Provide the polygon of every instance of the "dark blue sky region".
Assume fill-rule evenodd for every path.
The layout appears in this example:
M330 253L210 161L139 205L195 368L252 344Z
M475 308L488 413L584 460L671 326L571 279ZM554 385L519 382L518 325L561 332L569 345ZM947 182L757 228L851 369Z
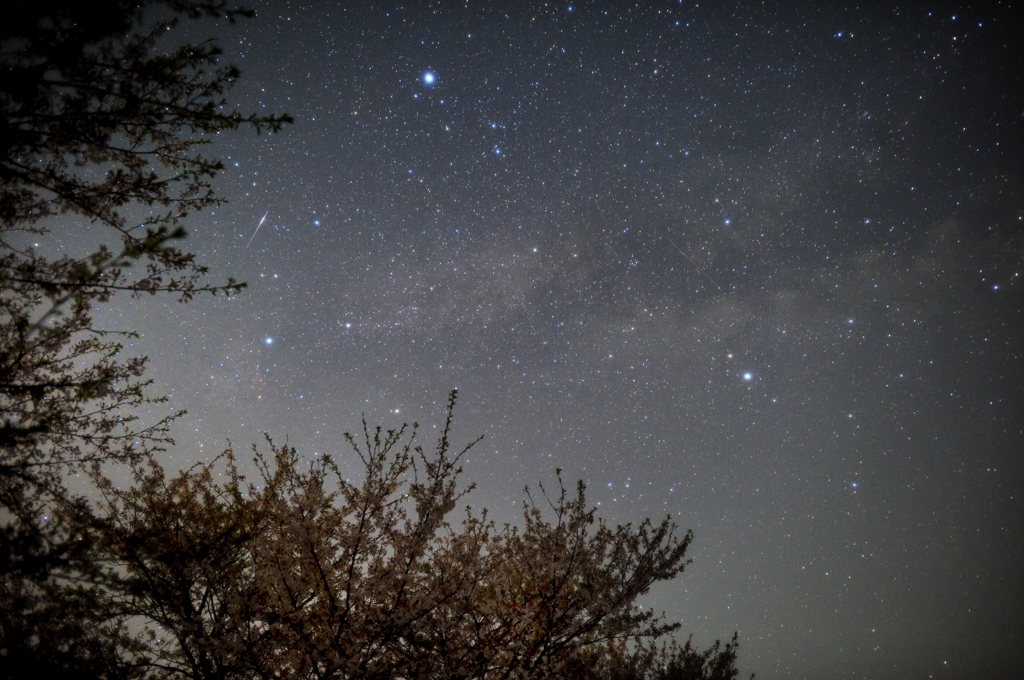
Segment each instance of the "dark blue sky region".
M221 134L209 150L227 161L218 185L228 204L190 219L191 246L215 274L249 281L249 289L232 300L123 303L108 319L144 333L133 349L152 356L153 374L175 408L188 408L167 458L176 467L261 440L264 430L308 455L331 453L350 464L341 435L366 419L388 425L417 420L432 441L447 391L458 386L457 435L487 435L465 465L474 507L489 506L499 519L515 519L527 484L582 477L605 518L619 523L668 514L696 533L692 564L680 579L653 591L644 604L664 610L702 645L740 631L742 668L762 678L1010 678L1024 666L1024 447L1022 385L1024 234L1024 62L1008 5L773 3L515 3L302 4L257 2L258 18L235 25L193 24L188 38L217 37L244 76L230 97L244 111L288 111L297 122L279 135Z

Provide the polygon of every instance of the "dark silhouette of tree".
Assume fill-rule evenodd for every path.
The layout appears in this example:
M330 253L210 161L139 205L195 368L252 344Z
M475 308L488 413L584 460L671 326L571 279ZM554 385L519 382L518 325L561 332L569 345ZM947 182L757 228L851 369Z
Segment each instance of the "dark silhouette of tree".
M143 426L137 421L139 408L158 400L145 395L144 358L120 359L116 335L93 326L92 310L120 290L135 295L170 291L184 301L201 292L237 292L243 285L231 280L217 287L201 282L207 269L175 243L185 236L181 218L219 202L209 183L223 165L198 153L212 134L244 126L277 132L289 117L242 115L227 108L223 95L239 75L236 68L218 66L219 49L214 43L188 44L161 52L158 43L178 21L175 15L233 19L246 13L218 2L103 0L89 3L16 0L6 6L0 34L0 424L0 505L24 527L39 524L38 515L49 500L70 500L63 475L107 461L134 461L167 443L167 420ZM110 228L119 245L99 244L84 256L43 256L25 237L44 233L58 215L62 230L92 222ZM6 539L22 547L0 550L0 566L6 571L31 569L25 536L11 536L9 523ZM168 18L145 24L147 8Z
M199 293L237 292L244 285L232 280L216 286L203 282L206 268L178 244L185 235L182 218L220 202L210 183L222 165L200 153L216 133L243 127L277 132L289 117L243 115L227 107L224 96L239 75L236 68L218 66L219 48L211 42L162 48L180 18L217 17L231 21L251 13L230 7L222 0L97 0L91 1L15 0L5 3L0 28L0 578L0 657L27 654L71 631L52 611L59 605L85 612L99 609L81 604L94 595L87 583L103 576L93 553L89 504L65 484L71 473L95 473L103 463L135 463L170 443L168 427L174 416L146 424L138 419L142 408L162 399L148 395L144 358L120 359L123 336L94 326L93 310L120 291L132 295L171 293L186 302ZM98 242L78 255L47 254L32 243L56 228L67 241L79 242L90 224ZM51 649L39 663L62 664L72 676L74 663ZM79 648L88 657L89 640L81 637ZM32 622L53 628L31 630ZM96 626L82 627L91 637Z

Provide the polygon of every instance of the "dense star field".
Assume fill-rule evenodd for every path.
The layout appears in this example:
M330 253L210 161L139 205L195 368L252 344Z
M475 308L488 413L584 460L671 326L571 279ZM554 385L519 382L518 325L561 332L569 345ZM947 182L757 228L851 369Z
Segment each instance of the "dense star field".
M692 564L680 579L651 593L644 605L663 610L702 646L740 631L740 667L762 678L988 678L1016 676L1024 662L1024 411L1022 402L1024 266L1024 63L1009 8L911 4L821 9L818 3L516 3L513 9L478 3L353 4L256 3L256 20L183 26L187 39L217 38L244 76L230 96L242 111L290 112L297 121L279 135L223 134L208 151L227 164L217 188L230 203L189 220L189 245L220 281L229 274L249 283L247 292L183 305L160 298L121 302L102 317L107 326L140 330L131 350L150 355L156 388L189 413L178 424L168 466L183 466L272 436L307 455L347 456L342 434L360 424L420 422L425 443L433 442L447 392L458 387L457 439L486 435L464 465L473 507L489 506L499 521L516 521L526 485L582 478L610 522L670 516L695 532Z

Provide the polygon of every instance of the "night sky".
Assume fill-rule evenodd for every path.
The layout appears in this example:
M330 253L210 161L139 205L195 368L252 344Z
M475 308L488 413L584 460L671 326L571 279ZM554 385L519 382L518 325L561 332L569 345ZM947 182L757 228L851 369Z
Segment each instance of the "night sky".
M258 18L237 24L191 23L178 36L218 39L244 75L229 97L243 111L290 112L297 122L278 135L221 134L207 151L227 164L216 186L229 203L189 219L189 245L211 269L211 283L233 276L250 284L243 294L182 304L161 298L119 303L102 320L143 333L130 349L150 355L155 388L187 411L166 460L172 469L214 456L231 442L242 451L268 433L307 456L331 453L356 474L341 435L360 424L420 422L425 443L434 442L447 393L457 386L456 440L486 436L464 465L473 507L488 506L500 522L517 518L525 486L583 479L602 516L615 523L670 516L696 536L689 569L645 599L705 645L740 632L740 668L761 678L1009 678L1024 672L1024 280L1024 41L1007 5L902 4L820 8L824 3L620 3L411 3L335 7L333 3L256 3Z

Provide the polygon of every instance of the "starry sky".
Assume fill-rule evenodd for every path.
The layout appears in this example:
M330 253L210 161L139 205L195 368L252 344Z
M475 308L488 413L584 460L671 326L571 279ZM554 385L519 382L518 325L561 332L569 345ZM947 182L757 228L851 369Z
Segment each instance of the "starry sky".
M1008 4L651 2L639 3L254 3L259 17L236 24L192 23L177 34L183 39L217 38L244 75L229 97L243 111L290 112L297 122L278 135L221 134L208 150L227 164L216 186L229 203L189 219L190 246L218 280L235 275L250 287L232 299L122 301L102 314L106 324L142 332L130 351L149 354L156 390L190 413L177 424L167 465L178 467L262 440L265 431L309 456L331 453L351 467L341 435L366 420L391 426L419 420L426 443L433 442L449 389L460 389L455 439L486 438L466 459L465 478L478 484L469 501L505 521L517 518L526 484L583 479L602 516L615 523L670 516L696 536L686 574L653 590L643 605L663 610L701 645L740 632L740 668L761 678L1013 678L1024 663L1024 356L1024 61Z

